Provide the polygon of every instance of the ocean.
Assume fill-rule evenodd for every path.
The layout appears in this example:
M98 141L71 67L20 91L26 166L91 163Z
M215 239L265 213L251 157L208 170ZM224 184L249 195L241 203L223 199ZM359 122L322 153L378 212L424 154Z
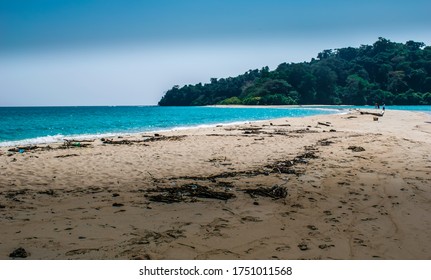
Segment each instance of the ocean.
M93 107L0 107L0 146L9 146L59 142L66 138L83 139L147 132L153 132L196 127L203 127L271 119L287 117L300 117L316 115L344 113L353 108L374 108L372 107L345 106L291 107L246 107L235 108L229 107L170 107L148 106L103 106ZM386 106L387 110L405 110L431 112L431 106Z

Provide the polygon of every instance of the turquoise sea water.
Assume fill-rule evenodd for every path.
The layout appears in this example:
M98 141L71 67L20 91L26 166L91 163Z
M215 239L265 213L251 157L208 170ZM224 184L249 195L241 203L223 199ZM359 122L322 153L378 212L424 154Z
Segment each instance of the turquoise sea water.
M60 142L65 138L85 138L165 130L178 129L189 127L212 126L220 124L237 123L286 117L299 117L322 114L335 114L354 108L373 108L371 107L338 106L287 108L261 108L191 107L128 106L108 107L0 107L0 146L7 146L42 143ZM431 112L431 106L388 106L386 110L407 110Z

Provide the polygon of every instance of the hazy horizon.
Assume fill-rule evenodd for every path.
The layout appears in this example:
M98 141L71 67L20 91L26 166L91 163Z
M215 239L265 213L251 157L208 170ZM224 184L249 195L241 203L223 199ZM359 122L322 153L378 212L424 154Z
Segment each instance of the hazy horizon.
M284 62L298 62L309 61L323 50L374 43L380 36L396 42L412 40L431 45L431 19L428 15L431 3L421 0L400 3L387 0L379 1L322 1L310 0L295 2L275 0L269 1L141 1L66 1L42 0L36 2L0 1L0 106L88 106L155 105L167 90L176 85L207 83L213 77L219 78L239 75L251 69L259 69L267 65L272 69Z

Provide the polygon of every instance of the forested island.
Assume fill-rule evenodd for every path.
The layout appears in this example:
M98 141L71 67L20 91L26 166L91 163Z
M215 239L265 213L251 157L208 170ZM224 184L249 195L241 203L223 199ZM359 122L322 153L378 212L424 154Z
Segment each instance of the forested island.
M336 105L340 104L367 105L381 104L392 105L431 105L431 47L421 42L408 41L404 44L391 41L380 37L373 45L362 45L358 48L350 47L326 50L321 52L309 62L295 63L283 63L271 72L268 67L264 67L260 70L250 70L243 74L236 77L222 78L212 78L209 83L204 84L200 83L195 85L175 86L166 93L159 102L159 106L179 106L226 105L274 105L321 104Z

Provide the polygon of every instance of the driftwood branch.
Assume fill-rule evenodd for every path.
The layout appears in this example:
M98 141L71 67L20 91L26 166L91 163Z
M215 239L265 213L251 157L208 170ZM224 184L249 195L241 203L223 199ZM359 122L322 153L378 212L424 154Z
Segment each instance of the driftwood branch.
M362 115L366 114L368 115L372 115L380 117L383 117L384 113L384 111L380 112L382 113L378 113L370 112L360 111L361 116Z
M328 123L318 122L318 125L330 126L330 123Z

